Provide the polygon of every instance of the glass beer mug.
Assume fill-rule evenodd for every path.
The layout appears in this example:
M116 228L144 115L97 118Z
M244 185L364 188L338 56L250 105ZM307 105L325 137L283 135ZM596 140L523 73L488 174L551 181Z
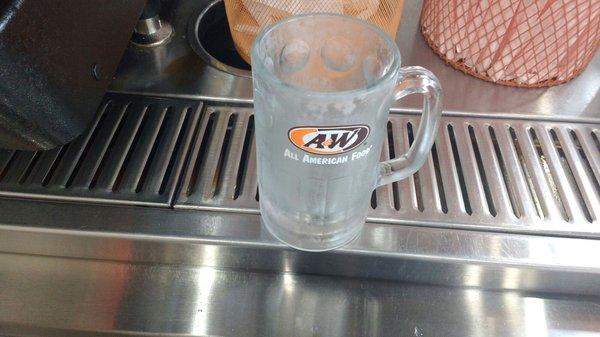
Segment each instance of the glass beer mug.
M335 14L310 14L288 18L265 29L254 42L251 55L252 63L260 208L263 224L278 239L295 248L310 251L322 251L337 248L349 242L359 234L365 222L372 192L376 187L406 178L422 166L434 142L441 112L442 96L440 83L432 73L421 67L400 67L401 59L399 50L393 40L377 27L365 21ZM379 163L382 145L387 133L386 127L392 102L412 93L424 94L424 102L421 122L414 141L407 153L398 158Z

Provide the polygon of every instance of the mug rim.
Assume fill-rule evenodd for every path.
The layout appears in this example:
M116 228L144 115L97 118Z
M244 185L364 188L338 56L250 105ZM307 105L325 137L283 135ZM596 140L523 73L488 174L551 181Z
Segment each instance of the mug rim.
M401 66L401 55L398 47L394 40L384 31L379 27L367 21L350 16L341 14L329 13L307 13L288 17L264 28L254 40L251 50L251 55L253 78L255 78L254 73L259 70L269 75L261 77L266 80L280 87L284 87L288 90L294 91L307 96L322 96L326 97L350 95L360 93L366 93L378 90L382 86L397 74L398 70ZM391 65L387 71L375 81L366 87L339 91L322 91L314 90L291 84L283 81L270 70L268 70L263 61L254 61L259 59L259 52L258 47L260 43L268 34L282 26L294 21L306 19L313 17L329 17L338 18L354 22L373 31L381 37L393 54L393 60Z

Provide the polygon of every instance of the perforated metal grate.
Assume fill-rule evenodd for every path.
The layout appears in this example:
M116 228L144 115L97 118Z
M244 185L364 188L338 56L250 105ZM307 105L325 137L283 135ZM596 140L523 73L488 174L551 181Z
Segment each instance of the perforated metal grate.
M436 143L424 167L408 179L379 188L373 194L370 221L390 223L488 229L569 235L600 235L600 130L597 125L589 124L483 118L443 117ZM181 191L174 207L185 208L222 210L258 213L258 199L252 110L248 108L224 107L208 107L202 118ZM406 152L420 120L417 115L392 114L388 126L388 138L382 152L383 160Z
M249 107L208 106L201 117L199 102L123 95L108 95L89 132L68 145L46 152L0 151L0 192L1 196L126 204L257 213L259 196L257 188L253 114ZM424 167L408 179L379 188L372 195L370 221L394 224L407 224L579 236L599 236L600 229L600 126L593 124L454 116L443 118L436 143ZM393 113L388 123L388 135L382 151L382 160L405 153L419 124L419 115ZM173 198L181 176L182 181L178 199Z
M87 133L67 145L48 151L33 152L0 150L0 195L16 197L120 203L144 205L170 206L189 145L192 139L200 114L201 103L193 101L161 99L148 97L110 94L106 97L95 120Z

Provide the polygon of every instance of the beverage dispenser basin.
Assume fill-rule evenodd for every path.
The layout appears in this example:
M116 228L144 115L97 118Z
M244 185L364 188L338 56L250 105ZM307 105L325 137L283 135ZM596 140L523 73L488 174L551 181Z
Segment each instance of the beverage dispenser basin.
M193 13L189 22L187 31L189 43L194 51L201 57L203 61L219 69L235 75L249 77L250 75L250 65L246 63L236 50L229 28L224 4L222 0L216 0L204 7L199 8L195 13Z

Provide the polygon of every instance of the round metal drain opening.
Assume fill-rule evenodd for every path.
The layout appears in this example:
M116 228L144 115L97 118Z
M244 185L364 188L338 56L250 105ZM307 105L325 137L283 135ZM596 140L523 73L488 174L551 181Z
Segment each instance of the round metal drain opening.
M188 27L188 39L193 50L205 61L212 66L216 68L237 76L251 77L250 65L244 61L235 48L230 32L224 4L223 0L218 0L213 2L197 14L193 16Z

